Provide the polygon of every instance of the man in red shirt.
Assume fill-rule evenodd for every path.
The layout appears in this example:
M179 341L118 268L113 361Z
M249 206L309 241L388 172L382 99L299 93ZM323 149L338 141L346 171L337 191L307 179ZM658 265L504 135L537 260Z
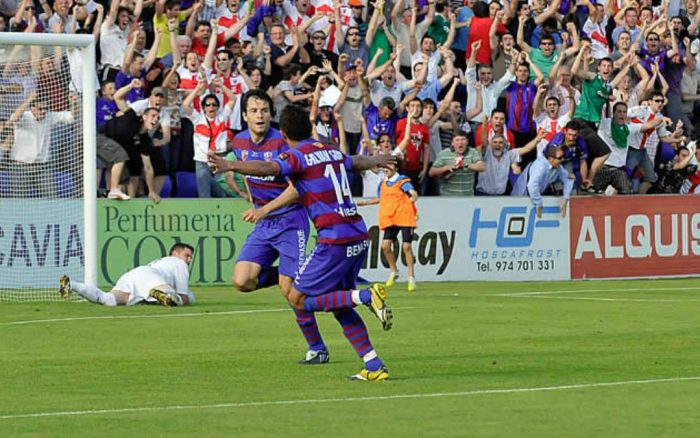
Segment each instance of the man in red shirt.
M491 65L491 56L490 31L494 20L498 19L502 21L497 26L497 34L504 34L507 30L504 24L508 23L514 14L510 9L510 2L506 2L506 8L503 15L495 17L501 8L497 1L492 1L488 5L484 2L480 1L473 6L474 16L468 20L469 30L469 43L466 48L466 58L468 61L472 49L471 44L477 41L481 41L481 45L477 54L476 59L479 64L486 65Z
M415 98L408 102L407 110L410 117L398 120L396 127L396 144L400 144L406 133L406 123L410 123L410 134L411 138L403 152L405 156L404 167L404 174L411 179L411 183L416 189L418 193L422 193L421 189L421 185L427 175L430 156L430 137L429 128L419 120L422 113L422 102L419 98Z
M475 131L475 144L477 148L480 148L482 144L490 144L492 138L496 135L501 135L505 137L507 141L506 149L511 149L515 147L515 140L512 131L506 128L506 113L501 109L494 109L491 114L490 121L485 115L482 122ZM484 125L486 129L484 132Z

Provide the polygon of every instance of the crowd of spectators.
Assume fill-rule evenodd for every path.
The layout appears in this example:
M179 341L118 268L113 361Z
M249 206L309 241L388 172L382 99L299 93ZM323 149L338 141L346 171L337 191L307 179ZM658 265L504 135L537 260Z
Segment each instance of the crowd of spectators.
M691 142L699 119L700 83L700 0L532 0L528 1L378 0L190 0L6 0L0 5L0 32L89 33L98 39L97 85L98 174L109 198L122 199L144 195L158 202L162 193L186 197L183 173L195 182L194 197L247 197L245 181L238 175L213 176L207 167L207 152L229 155L233 137L247 126L240 106L244 92L260 88L271 95L277 115L289 103L308 107L316 138L352 154L402 153L402 171L423 196L509 195L529 166L546 150L547 160L560 161L577 193L700 193L699 153ZM69 146L53 147L56 138L80 140L70 126L74 119L76 96L81 93L79 52L60 48L12 61L30 49L19 47L4 51L0 84L0 175L7 171L12 179L29 178L37 193L50 196L51 188L41 176L50 172L53 154L77 154ZM351 188L354 195L375 196L382 173L369 171L352 177ZM543 192L558 195L567 184L552 181ZM60 74L71 78L64 86L54 82Z

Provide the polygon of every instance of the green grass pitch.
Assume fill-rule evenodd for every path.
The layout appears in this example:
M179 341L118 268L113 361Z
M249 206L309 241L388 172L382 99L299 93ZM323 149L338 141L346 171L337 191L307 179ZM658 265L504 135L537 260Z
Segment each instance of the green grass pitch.
M400 284L390 290L389 304L395 309L394 329L385 333L368 309L358 309L368 326L374 346L391 371L390 382L350 382L343 379L362 367L331 314L319 314L319 324L331 354L331 364L304 368L296 364L307 349L291 314L276 288L244 295L227 288L198 289L198 304L189 308L168 309L150 306L106 308L86 303L25 303L0 305L0 436L34 435L39 436L386 436L581 437L700 436L700 279L677 280L538 283L422 283L412 295Z

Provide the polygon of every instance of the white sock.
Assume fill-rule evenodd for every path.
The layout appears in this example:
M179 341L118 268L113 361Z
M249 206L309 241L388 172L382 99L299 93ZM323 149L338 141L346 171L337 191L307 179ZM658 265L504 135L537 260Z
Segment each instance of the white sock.
M409 279L409 281L415 282L415 278L412 276L410 276Z
M91 302L108 306L117 306L116 298L113 294L104 292L96 287L87 285L83 283L71 282L71 289Z
M375 351L376 350L372 350L366 354L362 357L363 361L366 363L378 357L378 356Z
M351 299L354 305L359 305L363 304L360 298L360 291L358 290L352 290L351 293Z

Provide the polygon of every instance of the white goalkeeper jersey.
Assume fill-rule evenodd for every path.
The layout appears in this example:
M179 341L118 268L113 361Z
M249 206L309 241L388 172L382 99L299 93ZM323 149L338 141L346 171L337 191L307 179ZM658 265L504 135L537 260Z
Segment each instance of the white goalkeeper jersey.
M178 293L183 294L192 295L192 293L189 289L189 272L188 265L180 258L171 256L167 256L153 261L146 266L166 281L165 283L172 286Z
M189 270L187 265L184 260L171 256L157 259L147 265L137 267L127 272L120 277L112 290L123 292L130 294L127 305L132 305L137 304L143 301L151 301L149 294L150 290L159 286L168 285L179 294L187 295L189 304L193 304L195 300L194 294L189 290Z

